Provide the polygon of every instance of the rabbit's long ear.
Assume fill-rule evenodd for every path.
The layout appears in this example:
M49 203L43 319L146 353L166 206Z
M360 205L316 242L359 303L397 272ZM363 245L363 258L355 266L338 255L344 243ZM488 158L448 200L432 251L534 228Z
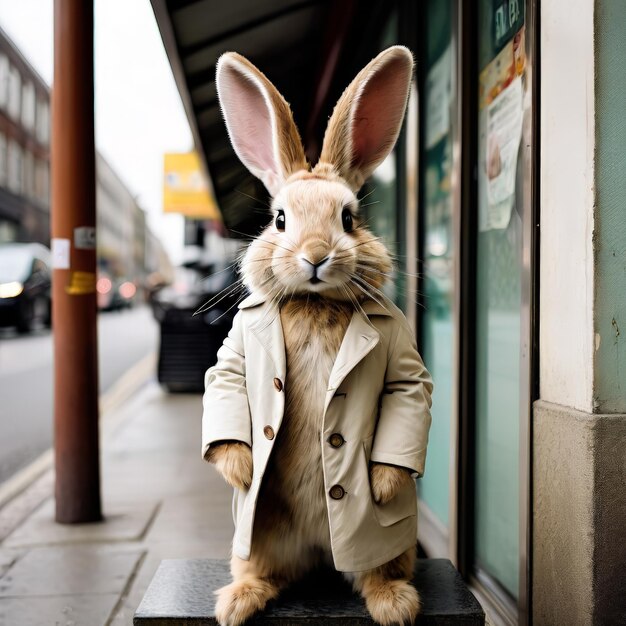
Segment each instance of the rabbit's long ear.
M225 53L219 59L216 70L216 81L218 96L230 139L237 155L248 170L263 182L271 195L275 195L289 175L299 170L308 168L301 141L289 106L270 81L249 61L237 53Z
M323 144L320 163L331 164L336 171L356 192L365 181L392 150L399 135L407 103L413 67L412 53L404 46L393 46L382 52L361 71L343 93L337 104L329 121Z

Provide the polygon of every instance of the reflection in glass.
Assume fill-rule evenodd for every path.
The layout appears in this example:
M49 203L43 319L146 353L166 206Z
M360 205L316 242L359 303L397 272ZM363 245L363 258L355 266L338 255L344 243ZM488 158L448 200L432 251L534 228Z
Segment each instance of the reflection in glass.
M426 38L427 66L422 100L425 104L424 121L424 146L422 158L423 216L422 284L424 308L421 312L421 353L435 383L432 411L432 419L425 476L418 482L421 500L442 526L448 526L449 520L451 425L453 410L452 402L454 382L453 361L454 326L452 313L454 286L451 178L452 174L453 70L451 3L432 0L428 4Z

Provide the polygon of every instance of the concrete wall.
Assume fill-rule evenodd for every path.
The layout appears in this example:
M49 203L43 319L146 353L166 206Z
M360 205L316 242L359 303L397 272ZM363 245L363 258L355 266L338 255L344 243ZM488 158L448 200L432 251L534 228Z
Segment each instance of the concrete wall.
M533 618L535 626L562 624L622 624L626 611L626 587L623 574L626 561L626 420L624 416L591 414L540 401L534 405L534 453L533 457L535 526L533 552L534 593L533 598Z
M547 0L541 3L541 99L540 400L535 404L533 419L533 624L618 624L626 614L626 592L623 573L626 560L626 303L626 2L619 0Z
M593 505L593 422L587 414L548 403L536 402L534 413L534 452L533 456L535 529L533 552L533 565L535 592L533 596L533 617L535 625L567 624L571 626L591 623L593 573L589 565L593 558L593 528L594 524Z

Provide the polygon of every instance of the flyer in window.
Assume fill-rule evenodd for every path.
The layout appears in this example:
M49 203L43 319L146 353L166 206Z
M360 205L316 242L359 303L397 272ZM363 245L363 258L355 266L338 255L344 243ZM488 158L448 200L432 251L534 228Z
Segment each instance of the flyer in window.
M524 32L523 27L480 74L479 153L479 208L478 223L480 231L507 228L515 200L516 171L523 124L523 75L525 67Z

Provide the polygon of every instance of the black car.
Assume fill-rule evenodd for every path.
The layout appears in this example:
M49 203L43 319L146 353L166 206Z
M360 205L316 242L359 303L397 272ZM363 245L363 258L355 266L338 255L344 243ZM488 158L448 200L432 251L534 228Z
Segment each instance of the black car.
M232 321L237 311L236 305L242 294L237 285L237 276L232 266L224 263L198 269L178 268L174 283L159 290L150 297L154 315L160 325L160 345L158 365L158 381L170 391L202 392L204 388L204 372L216 362L216 354L232 325Z
M35 243L9 243L0 245L0 326L15 326L20 333L30 332L37 324L49 327L51 319L51 270L50 251L45 246Z

